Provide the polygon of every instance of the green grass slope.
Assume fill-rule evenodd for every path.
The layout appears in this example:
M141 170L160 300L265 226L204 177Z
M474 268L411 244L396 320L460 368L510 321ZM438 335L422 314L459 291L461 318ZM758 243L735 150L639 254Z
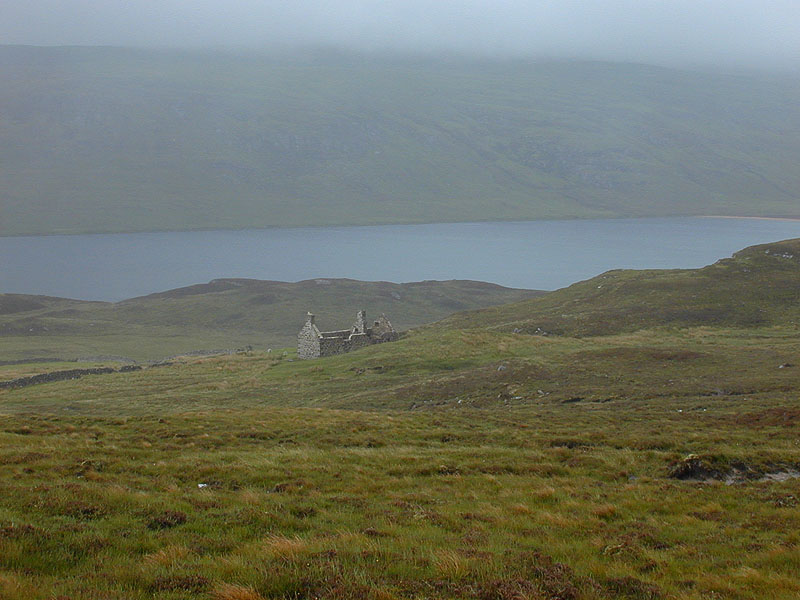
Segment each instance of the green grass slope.
M472 281L429 281L400 284L385 282L365 282L343 279L318 279L291 283L242 279L219 279L206 284L191 286L115 303L89 302L38 296L0 294L0 361L28 358L125 357L139 360L154 359L196 350L230 349L251 345L256 348L293 346L307 310L317 314L319 327L330 330L350 327L358 309L366 309L369 317L385 312L399 331L440 319L456 311L511 302L543 293Z
M745 327L776 325L795 328L800 324L800 238L750 247L704 268L689 270L615 270L534 299L515 304L454 315L442 321L437 327L452 328L480 327L502 331L579 336L610 334L654 327L728 326Z
M0 123L4 135L0 150L0 235L210 228L552 218L715 214L799 216L800 81L787 77L688 72L629 64L407 58L314 52L267 56L93 48L0 47Z
M799 366L790 367L800 352L800 334L793 326L731 327L718 324L699 328L661 329L582 338L533 336L478 329L422 328L398 341L311 362L256 351L0 392L0 595L5 600L60 598L264 600L289 598L331 600L704 600L715 598L795 600L800 594L800 529ZM771 262L751 253L751 268L772 270Z

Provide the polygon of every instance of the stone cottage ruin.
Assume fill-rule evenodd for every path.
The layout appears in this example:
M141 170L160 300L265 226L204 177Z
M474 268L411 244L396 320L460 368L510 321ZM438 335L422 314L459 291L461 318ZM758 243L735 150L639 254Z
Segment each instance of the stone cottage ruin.
M396 340L398 335L385 314L381 314L371 327L366 327L366 311L358 311L355 323L350 329L344 330L321 332L315 324L315 316L309 312L305 324L298 335L298 342L297 355L299 359L311 359L345 353L369 345Z

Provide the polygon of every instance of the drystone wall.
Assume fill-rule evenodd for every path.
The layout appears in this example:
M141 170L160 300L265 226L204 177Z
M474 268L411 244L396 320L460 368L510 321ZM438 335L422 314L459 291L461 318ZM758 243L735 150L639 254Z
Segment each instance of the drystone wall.
M297 352L298 358L303 359L315 358L320 356L321 344L320 333L314 324L313 317L308 320L298 335L298 348Z
M320 339L319 356L328 356L345 353L363 347L370 345L374 342L367 334L351 334L347 331L346 336L336 336L326 337L325 335Z
M109 367L104 367L84 369L76 369L44 373L15 379L6 381L0 381L0 389L12 389L24 387L31 385L77 379L83 376L88 375L104 374L126 372L141 370L143 367L136 365L127 365L117 369Z
M319 356L320 349L319 348L319 342L315 343L311 340L298 340L298 346L297 355L299 359L315 358Z

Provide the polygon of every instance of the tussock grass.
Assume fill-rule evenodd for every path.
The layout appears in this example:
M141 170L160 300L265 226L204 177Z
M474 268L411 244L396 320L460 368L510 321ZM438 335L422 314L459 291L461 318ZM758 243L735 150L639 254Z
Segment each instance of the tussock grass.
M73 598L566 598L594 600L617 598L797 598L800 480L761 481L763 474L800 466L797 408L798 368L777 368L800 354L800 339L792 331L771 328L645 331L585 339L532 337L486 330L467 339L461 331L421 331L398 342L316 362L277 361L265 354L226 356L131 373L118 373L0 392L0 594L4 599ZM702 477L673 478L674 468L692 454L709 466Z
M221 584L213 591L213 598L216 600L263 600L263 596L262 596L252 588L233 584Z

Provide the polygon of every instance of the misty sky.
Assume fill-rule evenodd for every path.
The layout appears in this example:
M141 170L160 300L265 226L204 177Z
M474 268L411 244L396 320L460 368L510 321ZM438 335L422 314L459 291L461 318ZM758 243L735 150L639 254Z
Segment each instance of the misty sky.
M357 0L0 0L0 43L46 45L203 46L263 47L278 44L332 44L360 49L465 52L492 55L606 59L669 64L744 66L800 67L800 0Z

